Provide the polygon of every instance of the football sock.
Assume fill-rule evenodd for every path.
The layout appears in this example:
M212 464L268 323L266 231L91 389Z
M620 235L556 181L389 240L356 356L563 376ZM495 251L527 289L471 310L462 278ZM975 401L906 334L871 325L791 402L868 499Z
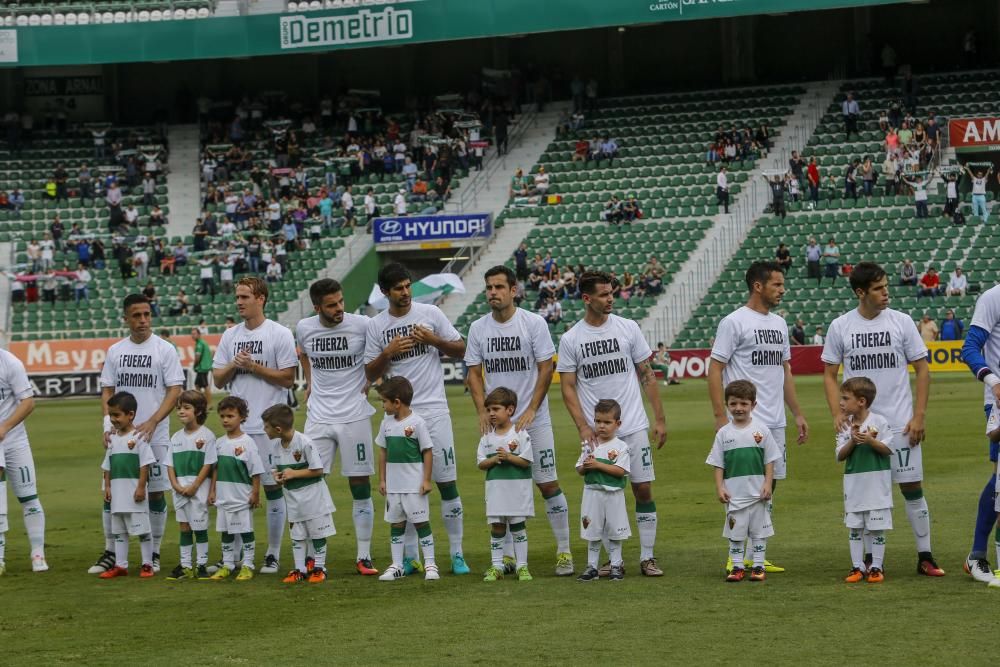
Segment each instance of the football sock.
M863 551L866 557L871 554L872 550L872 537L870 533L867 528L861 529L861 534L863 546Z
M883 569L886 546L886 541L884 531L872 531L872 568Z
M930 526L928 505L923 495L922 488L914 491L904 492L906 512L914 534L918 553L931 552Z
M591 568L597 569L599 565L599 560L602 547L602 540L588 541L588 567ZM610 542L607 548L610 554Z
M5 540L6 532L0 532L0 564L5 560Z
M357 544L357 560L371 559L371 543L374 519L374 508L369 484L363 485L351 485L350 489L353 497L352 516Z
M1000 525L998 525L996 529L994 538L995 546L996 553L998 558L997 562L1000 563Z
M43 555L44 551L45 521L45 515L41 504L37 497L22 502L22 510L25 527L29 542L32 556L39 555Z
M404 557L404 539L405 527L398 527L390 527L390 542L392 565L398 568L402 568Z
M254 570L255 550L255 534L252 532L242 533L241 535L243 542L243 566ZM284 510L284 499L281 500L282 510ZM274 553L275 557L277 557L277 552Z
M654 549L658 522L655 502L641 503L636 502L635 517L639 535L640 549L640 561L644 561L654 557L653 549Z
M242 538L240 534L231 534L233 541L233 546L234 564L239 561L242 557Z
M292 539L292 546L293 562L295 570L304 573L305 571L305 561L306 555L305 540L298 540Z
M208 540L208 530L195 530L193 532L195 540L196 560L198 565L208 565L208 549L209 545Z
M280 560L280 553L286 520L286 508L285 501L281 488L274 491L266 491L267 503L267 516L268 546L266 555L273 555L275 559Z
M221 536L221 546L222 558L224 567L231 569L235 568L235 559L234 536L227 532L223 532Z
M743 569L744 567L745 542L742 540L729 540L729 557L732 563L733 569Z
M609 540L609 559L612 566L619 566L623 565L622 546L622 541L618 540Z
M508 528L503 539L502 550L502 555L506 557L514 558L514 541L512 535Z
M111 552L115 552L116 537L111 531L111 525L110 502L104 502L103 506L102 519L105 538L105 551Z
M558 489L554 495L545 497L546 513L557 544L557 553L570 553L570 533L568 503L561 489Z
M167 504L164 496L161 492L157 498L150 498L148 502L152 541L152 545L153 553L159 553L165 529L167 518Z
M449 549L451 554L461 554L463 550L463 507L461 499L458 494L457 485L453 482L438 485L442 497L441 506L441 513L449 541Z
M193 536L192 531L182 531L180 534L180 565L185 568L191 568L192 564Z
M139 536L140 556L141 554L142 565L152 565L153 559L153 542L152 535L147 533L147 534Z
M127 533L125 534L115 534L114 539L113 552L114 550L116 561L116 566L126 569L128 568L128 556L129 546Z
M425 566L435 564L435 549L434 540L429 523L427 523L417 529L419 540Z
M987 548L989 536L997 520L997 514L995 508L995 491L996 479L995 475L990 477L983 489L979 498L972 549L969 557L973 559L986 558L987 554Z
M525 523L520 521L519 523L510 525L510 532L513 537L516 565L519 568L527 565L528 545Z
M763 567L765 559L767 539L750 538L753 561L753 567Z
M404 544L404 559L409 558L415 560L419 560L419 547L417 539L417 533L411 522L407 522L405 528L403 544Z
M492 566L502 569L503 565L503 559L505 548L505 539L510 536L506 530L503 535L498 535L491 531L490 549L491 553L491 562Z
M863 570L865 569L864 560L865 551L862 536L862 529L850 529L849 534L849 540L850 554L852 562L852 567Z
M314 551L315 567L320 569L325 570L325 566L327 553L327 540L324 538L310 540Z

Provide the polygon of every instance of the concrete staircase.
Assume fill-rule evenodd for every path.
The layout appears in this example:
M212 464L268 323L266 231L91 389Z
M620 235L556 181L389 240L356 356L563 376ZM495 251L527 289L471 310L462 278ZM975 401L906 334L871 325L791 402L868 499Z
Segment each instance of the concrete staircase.
M767 170L786 170L792 150L801 151L818 125L827 107L839 89L840 81L825 81L806 85L807 92L793 110L768 156L757 163L748 180L730 208L730 215L716 215L715 223L681 267L640 326L648 341L663 342L669 347L688 321L701 301L745 240L759 219L770 198L770 191L764 177Z
M168 139L170 150L170 171L167 176L169 215L169 222L166 232L169 236L185 236L190 234L196 220L201 213L199 129L197 125L173 125L168 128Z
M356 233L347 239L344 247L337 251L333 258L329 260L324 268L312 277L311 282L324 278L330 278L342 281L354 266L374 245L372 235L365 233ZM307 287L299 293L297 299L289 303L285 311L279 315L278 321L282 324L291 328L301 319L314 313Z

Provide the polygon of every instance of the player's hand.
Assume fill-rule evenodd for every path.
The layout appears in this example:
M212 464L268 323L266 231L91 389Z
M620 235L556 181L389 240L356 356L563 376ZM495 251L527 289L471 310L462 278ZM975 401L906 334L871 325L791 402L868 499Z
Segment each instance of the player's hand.
M139 503L143 502L146 498L146 489L142 487L136 489L133 497L135 502Z
M136 431L142 438L148 442L150 442L158 424L154 420L150 419L136 426Z
M416 342L432 346L436 346L443 340L430 329L419 325L415 325L412 330L411 336Z
M657 449L661 449L665 443L667 438L667 431L665 419L661 419L656 421L651 432L651 441L657 443Z
M493 427L490 421L488 411L487 413L485 410L479 413L479 420L480 430L482 435L486 435L493 431Z
M992 393L994 397L994 401L1000 402L1000 383L992 388Z
M761 500L770 500L772 497L772 493L771 484L765 482L765 483L762 487L759 495Z
M211 490L208 496L207 500L207 504L211 506L216 504L215 503L216 499L216 495L214 490Z
M193 497L197 493L197 489L193 483L182 490L182 495L186 497Z
M718 431L729 423L729 419L724 415L720 416L715 416L715 430Z
M420 491L421 495L426 495L430 493L432 489L432 485L430 481L426 480L422 481Z
M272 476L274 480L278 485L282 485L286 480L285 475L285 471L272 470Z
M502 447L497 450L497 460L501 463L509 459L510 455L508 451Z
M515 424L515 430L522 431L528 428L533 422L537 412L532 408L528 406Z
M397 336L385 348L386 353L391 357L396 357L397 355L407 353L414 347L415 343L413 337L409 336Z
M304 393L304 403L308 403L311 392L311 384L306 386ZM363 390L363 394L367 394L367 385L364 392Z
M254 363L253 356L244 350L241 351L237 353L233 361L234 365L239 368L246 370L251 370Z
M798 432L797 439L797 444L801 445L807 442L809 430L808 424L804 416L800 414L795 419Z
M922 441L925 435L925 422L923 416L914 415L904 428L903 433L909 436L909 443L911 448L919 445Z
M728 504L731 500L731 496L726 487L721 485L717 490L717 496L719 501L724 504Z
M103 432L103 443L105 450L110 446L110 442L112 433L111 431Z
M842 412L838 412L838 414L834 418L834 429L835 433L840 433L844 431L848 428L849 424L849 416Z
M250 493L249 500L249 504L251 508L255 509L260 507L259 491L253 488Z
M592 428L588 424L578 428L578 432L581 440L581 444L593 445L596 444L596 436Z
M597 464L596 460L592 454L587 456L584 460L581 466L584 470L590 470L595 469Z
M379 492L383 497L386 496L386 489L385 482L380 480L378 490Z
M104 502L111 502L111 498L112 496L110 488L106 488L103 493L104 497Z

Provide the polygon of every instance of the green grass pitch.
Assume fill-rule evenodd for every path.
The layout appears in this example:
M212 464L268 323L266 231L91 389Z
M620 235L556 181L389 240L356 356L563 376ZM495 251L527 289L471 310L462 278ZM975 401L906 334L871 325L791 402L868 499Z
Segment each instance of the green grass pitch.
M927 425L925 487L931 511L934 552L947 577L935 580L916 576L913 537L896 491L895 530L889 533L885 583L875 586L842 584L850 565L842 516L841 471L834 459L832 433L819 376L798 379L800 399L813 431L807 446L789 446L790 479L778 487L769 558L789 569L762 584L722 582L726 545L721 535L723 517L705 460L712 441L711 414L704 382L691 380L662 391L670 434L668 444L656 454L655 496L659 514L657 557L667 576L657 580L639 577L637 536L626 543L626 581L584 584L552 575L555 547L540 498L528 527L533 583L482 583L479 575L488 564L488 529L484 519L483 476L475 467L476 423L470 400L457 388L449 388L465 512L465 553L474 574L429 583L417 578L387 583L353 574L354 541L347 484L336 469L330 479L339 534L331 539L330 580L322 585L282 585L279 577L259 575L253 582L167 582L163 576L177 563L177 531L172 509L162 552L164 573L149 581L131 577L103 582L85 572L102 547L100 513L100 413L96 400L43 402L28 422L46 514L49 573L31 574L20 512L11 497L6 576L0 578L0 637L10 664L312 664L454 664L497 663L576 664L596 659L619 664L769 662L805 664L890 661L894 663L984 663L995 654L992 632L1000 593L974 583L960 568L970 543L976 499L990 472L983 433L982 386L965 374L934 375ZM581 483L572 467L580 449L556 386L550 394L556 432L559 474L570 505L574 555L579 569L586 557L578 526ZM373 554L377 567L388 565L388 535L377 500ZM440 564L448 565L446 535L436 508L431 511ZM262 512L257 512L259 545L266 534ZM210 559L218 557L218 537L212 531ZM292 564L286 536L282 567ZM219 430L214 414L208 426Z

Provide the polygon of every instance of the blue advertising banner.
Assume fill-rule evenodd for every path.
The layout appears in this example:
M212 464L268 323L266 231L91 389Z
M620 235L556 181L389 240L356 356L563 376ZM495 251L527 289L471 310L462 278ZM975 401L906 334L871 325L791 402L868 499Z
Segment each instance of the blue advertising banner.
M375 218L373 230L375 244L402 243L414 243L481 239L485 241L493 235L492 215L487 213L468 213L466 214L448 214L421 216L387 217Z

